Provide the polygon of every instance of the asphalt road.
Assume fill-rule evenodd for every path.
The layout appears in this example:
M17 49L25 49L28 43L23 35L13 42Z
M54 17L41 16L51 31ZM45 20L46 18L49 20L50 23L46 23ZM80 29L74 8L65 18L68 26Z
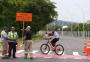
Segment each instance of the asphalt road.
M64 59L53 59L55 58L48 59L42 58L44 59L40 58L37 58L33 60L27 59L27 60L20 58L16 59L3 59L5 60L1 59L0 58L0 62L90 62L90 60L83 60L71 59L66 59L68 60Z
M77 38L73 37L66 37L64 36L59 39L61 40L57 42L61 44L64 46L65 51L63 55L62 56L58 56L53 52L52 51L47 55L43 55L40 51L40 45L47 42L45 41L47 40L40 40L40 42L34 43L33 44L33 53L34 59L32 60L28 58L27 60L25 59L23 59L23 58L24 54L23 56L24 51L22 47L21 49L17 51L17 54L18 58L16 59L11 59L13 58L9 59L0 59L0 62L31 62L29 61L36 62L90 62L90 57L85 56L85 54L83 52L83 47L84 39L83 38L79 38L75 37Z

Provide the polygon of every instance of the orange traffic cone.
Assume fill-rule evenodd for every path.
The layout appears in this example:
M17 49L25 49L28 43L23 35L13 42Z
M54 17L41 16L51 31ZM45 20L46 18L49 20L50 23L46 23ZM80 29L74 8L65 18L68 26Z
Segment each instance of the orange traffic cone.
M87 46L86 50L87 56L90 56L90 43L88 43Z
M85 41L84 44L84 52L86 56L89 56L90 54L90 43L87 41Z

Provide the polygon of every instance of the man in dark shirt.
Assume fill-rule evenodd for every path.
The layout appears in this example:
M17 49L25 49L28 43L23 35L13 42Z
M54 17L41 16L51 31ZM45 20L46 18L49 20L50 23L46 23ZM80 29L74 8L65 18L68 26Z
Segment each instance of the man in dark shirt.
M25 30L24 36L25 42L25 59L27 59L29 53L30 56L30 59L32 59L32 52L31 54L32 48L32 41L31 32L31 28L32 27L28 26L27 27Z

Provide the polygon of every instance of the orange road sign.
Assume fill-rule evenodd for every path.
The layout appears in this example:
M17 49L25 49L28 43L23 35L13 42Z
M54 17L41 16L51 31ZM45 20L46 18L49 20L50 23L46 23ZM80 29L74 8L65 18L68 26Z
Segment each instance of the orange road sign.
M32 13L16 13L16 21L19 22L31 22L32 20Z

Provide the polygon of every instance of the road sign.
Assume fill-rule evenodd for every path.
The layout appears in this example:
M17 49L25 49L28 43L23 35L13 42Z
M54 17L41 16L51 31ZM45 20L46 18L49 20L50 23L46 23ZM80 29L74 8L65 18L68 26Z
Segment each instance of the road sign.
M23 22L23 28L24 29L25 22L31 22L32 20L32 13L16 13L16 21L19 22ZM25 30L23 30L22 35L22 42L23 40L24 36L23 38L24 31Z
M16 13L16 21L19 22L31 22L32 20L32 13Z

